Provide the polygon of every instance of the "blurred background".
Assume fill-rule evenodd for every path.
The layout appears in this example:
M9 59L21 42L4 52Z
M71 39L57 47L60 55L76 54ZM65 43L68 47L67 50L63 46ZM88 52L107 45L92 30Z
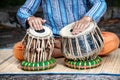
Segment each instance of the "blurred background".
M25 34L25 31L17 21L16 17L16 13L18 9L26 0L1 0L0 5L0 48L12 48L16 42L21 41ZM114 32L120 39L120 0L106 0L108 8L107 7L107 11L106 13L102 18L100 22L98 24L102 31L107 31ZM38 16L43 17L41 7L34 16Z

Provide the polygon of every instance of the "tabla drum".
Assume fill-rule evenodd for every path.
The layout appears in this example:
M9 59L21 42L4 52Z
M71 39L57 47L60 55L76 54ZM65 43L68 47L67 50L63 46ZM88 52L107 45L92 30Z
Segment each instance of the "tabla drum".
M101 64L102 60L98 55L98 54L102 48L103 46L103 38L101 34L101 32L99 28L95 22L91 22L89 26L83 31L76 35L74 35L70 32L72 32L72 29L75 24L75 22L74 22L70 24L61 29L60 34L62 38L62 43L61 41L62 47L61 46L63 54L65 57L65 65L71 68L80 69L86 69L95 67Z
M53 52L54 46L54 39L52 35L52 31L48 28L49 27L43 26L44 29L39 31L34 30L29 28L26 33L25 37L23 38L22 43L24 46L23 52L24 56L24 58L25 60L21 62L21 63L20 67L24 70L35 71L44 70L52 68L56 65L56 60L53 58L51 56Z

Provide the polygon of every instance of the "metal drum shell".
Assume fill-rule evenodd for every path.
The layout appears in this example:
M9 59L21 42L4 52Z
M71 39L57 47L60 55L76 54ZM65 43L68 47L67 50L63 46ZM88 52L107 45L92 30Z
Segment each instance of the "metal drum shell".
M96 58L96 57L102 48L103 46L104 41L103 43L103 38L101 34L101 32L99 28L95 22L91 22L88 28L84 31L76 35L73 35L71 32L71 30L75 23L72 23L66 26L62 29L61 28L60 34L62 38L62 44L61 42L62 48L61 46L63 54L66 58L76 60L83 60L90 59L94 58L92 59ZM92 42L94 45L94 49L88 50L91 48L88 48L88 46L91 47L89 43ZM79 38L80 38L82 37L84 38L83 42L85 43L82 45L80 43ZM82 47L84 45L85 47L86 52L82 52L81 49L81 45ZM89 38L91 35L91 39L88 43L86 36L88 36L89 34Z

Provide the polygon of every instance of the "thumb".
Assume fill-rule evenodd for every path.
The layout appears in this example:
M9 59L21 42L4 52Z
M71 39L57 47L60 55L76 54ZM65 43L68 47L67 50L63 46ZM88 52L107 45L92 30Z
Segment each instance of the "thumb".
M45 23L47 21L43 19L42 18L42 23Z

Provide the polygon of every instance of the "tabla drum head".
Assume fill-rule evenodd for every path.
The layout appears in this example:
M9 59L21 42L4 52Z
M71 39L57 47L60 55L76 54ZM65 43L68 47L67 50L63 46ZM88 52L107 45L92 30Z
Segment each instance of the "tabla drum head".
M43 30L37 31L38 30L34 30L30 28L27 30L27 34L28 34L35 37L40 38L45 38L52 35L52 31L48 28L49 27L43 26Z
M69 24L68 25L61 29L60 34L62 37L66 37L73 38L87 34L94 30L97 26L96 23L92 22L90 24L85 30L76 35L74 35L73 36L72 31L73 26L74 28L75 22Z

